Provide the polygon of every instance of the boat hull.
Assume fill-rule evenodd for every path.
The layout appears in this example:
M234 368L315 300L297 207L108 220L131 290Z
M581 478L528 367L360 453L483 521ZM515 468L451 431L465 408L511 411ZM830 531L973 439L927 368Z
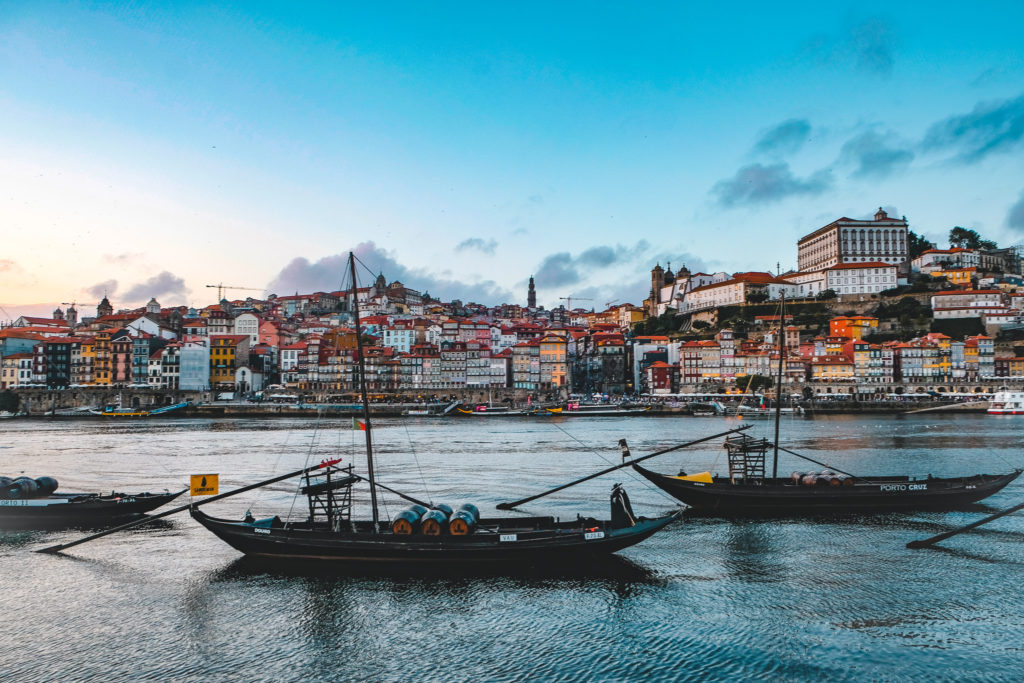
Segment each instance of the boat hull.
M182 494L184 490L178 492L154 494L150 493L132 494L116 493L109 495L56 493L43 498L0 500L0 529L21 529L71 527L75 526L88 527L100 526L147 513L173 500Z
M325 528L311 528L305 523L263 527L250 523L213 518L194 506L189 509L194 519L238 551L250 556L302 560L323 560L349 564L378 563L420 565L427 563L534 563L565 561L610 554L644 540L677 518L678 512L654 519L641 518L634 526L613 530L608 524L589 520L577 525L564 524L540 529L517 527L497 528L464 536L394 535L388 529L374 534L363 522L357 531L331 531ZM482 528L490 525L496 520L481 520Z
M732 484L727 478L714 477L711 483L688 481L655 472L634 464L635 470L664 491L698 511L727 515L777 515L820 513L852 513L955 509L975 503L997 492L1019 476L1020 470L1003 475L975 475L970 477L918 479L892 476L868 477L852 486L807 486L793 484L789 479L770 479L761 484Z

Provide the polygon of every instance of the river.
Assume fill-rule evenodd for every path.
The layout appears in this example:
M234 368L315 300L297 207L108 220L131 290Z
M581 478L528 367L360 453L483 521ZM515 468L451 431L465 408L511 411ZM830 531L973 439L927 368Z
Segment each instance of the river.
M1020 596L1024 565L1024 517L1014 514L927 550L907 550L904 544L974 521L984 510L809 519L730 520L689 516L611 560L582 568L472 571L467 569L425 573L337 572L325 567L290 568L250 562L181 513L50 556L30 551L82 536L81 530L0 533L2 672L11 681L254 681L365 680L426 681L810 680L1019 680L1024 666L1024 601ZM363 433L351 430L351 420L259 419L215 420L156 418L138 422L14 419L0 423L0 475L56 476L63 490L152 491L183 488L192 473L219 473L222 492L340 454L363 467ZM727 418L388 418L376 422L377 474L384 483L436 502L474 502L488 515L497 503L537 493L619 461L618 439L626 438L635 457L737 425ZM857 474L961 475L1024 468L1024 418L979 415L783 417L782 445ZM637 514L653 516L675 507L675 501L624 469L531 503L525 510L534 514L607 516L611 484L624 481ZM284 482L206 506L216 516L302 514L293 482ZM726 471L721 439L647 461L659 471ZM1024 500L1024 477L984 503L993 512ZM811 467L784 455L780 472ZM756 423L751 433L772 437L768 421ZM405 506L386 499L391 514Z

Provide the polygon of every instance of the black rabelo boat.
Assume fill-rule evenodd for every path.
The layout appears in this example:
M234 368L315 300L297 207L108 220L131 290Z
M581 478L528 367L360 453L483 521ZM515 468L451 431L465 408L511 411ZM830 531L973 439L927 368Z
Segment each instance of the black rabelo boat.
M368 406L356 285L355 258L350 252L351 300L356 338L367 457L367 476L355 474L352 465L343 468L334 461L306 471L300 492L308 498L308 518L292 522L276 517L258 520L248 515L241 521L214 518L193 505L189 509L193 518L228 544L247 555L274 558L330 560L353 565L376 562L396 564L459 563L475 562L510 563L570 562L612 553L644 540L678 517L679 511L652 519L634 516L626 493L616 484L611 493L611 519L579 518L563 522L550 517L481 518L477 508L469 503L454 511L446 505L430 505L382 485L375 480L371 421ZM380 520L377 502L378 487L414 503L387 523ZM352 486L360 481L369 484L372 519L352 520Z
M0 493L0 530L50 529L64 527L94 527L105 526L150 512L180 496L185 491L156 493L77 493L56 491L57 482L48 476L32 480L26 477L20 477L12 480L5 477Z
M774 443L742 434L729 436L724 442L728 457L729 477L713 476L707 472L691 475L682 472L674 476L659 473L633 463L635 471L677 499L698 511L724 515L795 515L811 513L861 513L899 511L954 509L977 502L996 493L1020 475L1019 469L1006 474L980 474L962 477L937 478L930 476L919 478L896 475L856 476L779 446L781 382L785 352L782 333L785 301L783 296L781 304L778 375L776 386ZM789 478L778 476L778 455L780 450L825 468L819 472L793 472ZM766 452L773 447L771 476L767 476Z

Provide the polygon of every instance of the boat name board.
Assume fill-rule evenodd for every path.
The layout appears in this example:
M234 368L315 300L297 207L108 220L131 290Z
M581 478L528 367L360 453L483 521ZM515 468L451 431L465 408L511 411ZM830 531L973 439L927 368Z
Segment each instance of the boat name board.
M517 534L502 534L498 537L500 542L513 542L517 541Z
M893 492L916 491L927 491L928 487L927 484L882 484L879 488L881 492Z
M266 528L254 527L253 532L259 534L265 534L269 535L271 532L271 530Z
M43 507L58 504L63 504L68 503L68 499L18 499L6 500L0 500L0 507L8 506L9 507L20 507L24 506L35 507Z
M585 540L596 540L601 539L605 537L605 533L602 531L594 531L592 532L587 532L583 535Z

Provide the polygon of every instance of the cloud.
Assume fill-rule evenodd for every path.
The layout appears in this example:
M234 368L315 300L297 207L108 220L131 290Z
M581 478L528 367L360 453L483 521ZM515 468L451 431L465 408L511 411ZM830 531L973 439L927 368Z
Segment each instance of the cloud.
M840 161L857 166L853 172L853 177L881 179L906 168L914 158L914 152L891 144L896 138L891 132L884 135L870 129L848 140L843 146L840 155Z
M129 288L120 298L127 302L137 302L158 297L169 297L186 301L190 290L186 287L183 279L167 271L163 271L144 282L136 284Z
M786 162L772 165L752 164L739 169L733 178L719 181L711 190L720 205L726 207L766 204L779 201L788 197L798 195L818 195L830 188L832 184L831 173L824 169L816 172L804 179L795 177Z
M465 282L454 279L445 273L433 273L424 269L412 269L400 264L388 251L378 248L373 241L361 243L352 249L357 259L357 277L361 286L369 284L378 274L382 274L387 282L399 281L409 287L443 300L459 299L464 302L472 302L489 305L520 299L525 303L525 291L519 296L490 280L475 282ZM303 257L298 257L289 262L268 285L268 291L281 295L322 291L337 291L348 286L348 255L346 251L342 253L324 257L313 263Z
M856 65L860 70L883 76L887 76L891 74L895 62L893 50L895 43L893 32L887 23L879 19L870 19L851 28L848 43L852 49Z
M806 43L804 52L826 65L851 65L856 69L871 75L886 77L890 76L895 66L895 50L897 43L895 33L889 24L879 18L872 18L851 26L837 35L818 35Z
M1017 231L1024 232L1024 190L1017 202L1010 208L1006 221L1008 227Z
M970 113L946 118L930 126L921 144L926 151L957 151L956 160L965 163L977 162L994 153L1013 150L1024 137L1024 94L1014 99L978 103Z
M90 296L96 299L100 299L106 296L112 295L118 290L118 284L117 280L113 279L97 283L85 290Z
M651 246L645 240L641 240L631 247L627 247L620 245L591 247L575 258L568 252L561 252L545 257L535 273L535 283L538 288L560 287L579 283L585 279L584 274L589 274L597 270L606 269L620 264L632 262L647 252Z
M144 254L136 252L137 253L106 254L102 256L102 260L105 262L117 265L129 265L134 264L144 258Z
M791 154L799 151L810 135L811 125L806 119L790 119L777 125L763 134L753 147L752 152L756 154Z
M460 252L472 249L477 250L488 255L494 255L497 242L492 239L486 241L480 238L469 238L456 245L455 251Z

